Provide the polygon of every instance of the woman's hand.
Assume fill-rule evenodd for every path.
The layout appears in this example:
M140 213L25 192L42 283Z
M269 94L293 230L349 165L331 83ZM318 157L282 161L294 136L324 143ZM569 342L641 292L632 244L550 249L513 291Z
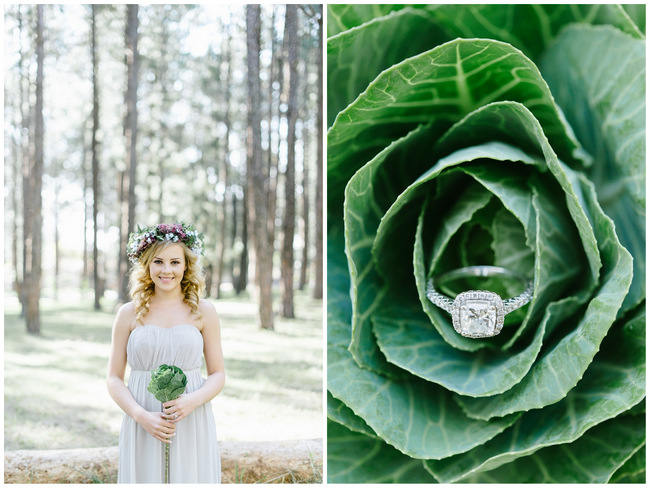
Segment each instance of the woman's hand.
M143 411L135 421L139 424L151 435L162 442L167 443L171 443L171 437L175 435L175 424L166 419L164 414L161 412L157 412Z
M193 399L191 395L184 394L174 400L172 400L163 404L165 416L164 417L174 423L178 422L190 414L193 410L199 406Z

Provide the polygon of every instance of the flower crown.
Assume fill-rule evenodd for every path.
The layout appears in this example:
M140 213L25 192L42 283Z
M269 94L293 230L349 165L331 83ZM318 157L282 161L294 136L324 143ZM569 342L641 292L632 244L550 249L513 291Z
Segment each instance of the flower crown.
M195 230L192 225L181 223L174 224L162 224L146 227L140 227L129 235L127 247L127 254L130 261L135 264L145 250L157 241L183 242L195 255L203 255L203 234Z

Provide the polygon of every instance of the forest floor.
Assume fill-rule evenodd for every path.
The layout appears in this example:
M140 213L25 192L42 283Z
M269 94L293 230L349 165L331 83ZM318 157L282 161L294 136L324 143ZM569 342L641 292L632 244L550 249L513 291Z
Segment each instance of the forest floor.
M72 292L69 300L42 299L42 323L40 336L27 335L15 296L5 295L4 350L4 450L99 447L117 445L123 413L108 394L105 380L114 311L111 303L103 302L105 311L94 312L91 299L79 301L79 292ZM227 376L225 389L212 402L219 440L261 441L323 438L323 352L322 301L313 299L305 292L297 292L295 299L296 320L276 316L275 331L260 330L256 324L256 306L248 296L229 296L219 300L212 300L221 318L222 340Z

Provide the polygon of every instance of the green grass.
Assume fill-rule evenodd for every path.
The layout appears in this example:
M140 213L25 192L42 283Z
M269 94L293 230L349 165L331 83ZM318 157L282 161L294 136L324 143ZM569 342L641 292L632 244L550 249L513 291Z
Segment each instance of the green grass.
M9 295L5 297L5 450L95 447L117 445L123 413L108 395L105 380L113 316L113 304L106 301L102 304L107 311L95 312L89 299L79 300L79 292L60 293L70 298L57 301L43 300L41 336L27 335L15 298ZM322 438L322 302L299 292L296 296L296 319L286 319L276 316L276 331L259 330L256 324L256 306L248 296L228 296L220 300L213 300L221 319L223 348L226 365L227 379L224 391L212 401L219 439L248 441Z

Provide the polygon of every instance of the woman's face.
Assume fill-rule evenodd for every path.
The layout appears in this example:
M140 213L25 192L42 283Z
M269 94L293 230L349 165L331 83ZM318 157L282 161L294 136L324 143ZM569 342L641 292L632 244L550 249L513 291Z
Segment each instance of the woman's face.
M186 267L185 259L183 249L179 244L172 244L158 250L155 254L149 266L149 270L150 276L156 288L166 291L170 291L180 286Z

